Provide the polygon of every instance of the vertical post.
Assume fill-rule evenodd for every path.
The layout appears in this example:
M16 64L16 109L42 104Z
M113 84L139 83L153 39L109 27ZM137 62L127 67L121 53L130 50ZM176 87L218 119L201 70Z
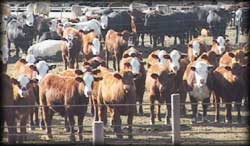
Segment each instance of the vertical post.
M101 121L94 121L92 127L92 133L93 141L93 145L103 145L104 143L104 137L103 122Z
M180 94L172 94L171 97L171 103L172 125L172 144L175 145L179 145L180 143Z

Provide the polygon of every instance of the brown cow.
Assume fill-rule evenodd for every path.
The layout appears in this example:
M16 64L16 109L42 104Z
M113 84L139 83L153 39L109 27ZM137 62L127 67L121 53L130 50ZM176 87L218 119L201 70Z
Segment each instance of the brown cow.
M98 34L92 30L91 30L87 32L82 31L84 30L80 30L81 34L82 34L83 48L83 52L85 59L84 57L84 61L88 61L90 59L94 56L100 55L101 47L100 39Z
M214 51L217 55L222 55L226 52L231 50L229 50L229 46L228 44L229 40L225 40L224 37L220 36L218 37L216 38L218 39L214 39L213 42L213 43L210 50Z
M112 54L113 58L113 67L116 71L118 68L118 72L120 70L119 65L121 63L119 63L122 57L123 52L127 49L128 45L128 42L130 34L128 31L117 32L113 30L109 30L106 35L105 41L105 45L104 50L106 50L106 58L107 68L108 66L109 54Z
M65 64L65 71L67 68L69 62L69 68L75 68L74 65L76 61L76 66L77 70L79 68L78 61L79 63L78 57L79 59L79 54L83 46L82 37L81 33L76 29L74 28L68 27L70 28L65 28L64 32L63 33L63 41L64 39L67 43L67 46L63 47L62 52L62 57Z
M92 89L94 78L90 72L86 72L82 77L68 77L50 74L46 75L44 79L41 82L39 87L40 91L40 102L42 106L42 118L46 125L47 131L47 138L52 140L52 133L51 126L52 118L55 111L59 113L66 118L65 119L69 118L69 125L71 134L70 139L74 141L75 140L74 131L74 115L78 115L78 121L79 133L78 131L80 141L83 140L82 134L83 130L83 119L87 111L87 107L89 99L92 95ZM55 105L64 105L64 107L58 107ZM67 126L67 120L65 120L65 126ZM82 105L80 106L71 106L73 105Z
M171 99L170 96L175 89L175 81L174 79L175 73L171 72L167 65L165 64L157 63L152 65L151 65L147 72L146 79L145 87L147 92L148 98L150 102L150 124L154 124L155 122L154 105L156 99L158 102L158 120L161 121L161 115L160 117L161 112L160 109L161 105L165 100L166 102L167 103L171 103L170 100ZM166 123L170 123L171 111L171 106L167 104L167 109L167 113L165 117L165 121Z
M145 86L142 85L145 85L146 73L146 71L144 67L144 64L139 58L135 57L130 57L126 55L123 56L127 58L122 58L122 59L120 63L120 68L122 72L127 71L131 71L133 74L135 78L134 80L136 89L136 101L138 101L140 105L139 106L139 114L142 115L143 115L143 110L142 105L144 92L145 90ZM133 54L130 56L134 56Z
M143 59L142 52L141 52L137 49L133 47L130 47L130 48L125 51L124 51L122 56L123 58L132 57L137 57L142 63Z
M4 122L6 122L8 130L8 143L13 144L17 142L16 133L17 135L17 127L16 129L17 124L15 120L15 111L10 107L2 108L2 106L13 106L14 104L14 97L13 88L12 84L11 79L7 74L3 73L0 74L1 82L1 87L2 93L0 94L1 102L0 104L1 108L1 112L3 115L3 116L0 121L1 121L1 138L0 136L1 140L4 132Z
M195 61L201 54L207 50L207 46L206 46L204 38L203 40L202 37L198 37L200 38L195 38L191 40L188 44L188 57L190 62Z
M35 106L36 100L35 94L33 89L33 82L37 82L36 81L30 80L28 76L24 75L20 75L18 79L19 80L12 78L13 87L14 99L14 105L18 106L14 109L11 110L14 110L16 115L15 115L17 119L20 123L20 133L19 142L22 143L25 139L26 141L26 135L24 134L27 134L26 128L26 124L28 123L29 116L34 113L34 107L31 106ZM19 106L28 106L26 107L17 107ZM32 120L34 119L29 119Z
M213 73L213 90L215 94L216 111L215 122L219 122L220 99L222 102L226 102L226 112L225 119L226 123L231 123L232 121L232 116L231 112L232 108L232 101L235 101L238 114L238 122L242 121L241 120L240 108L241 104L242 97L244 96L244 89L246 85L242 80L243 80L242 76L244 76L245 71L244 73L245 68L238 63L233 63L232 66L221 66L217 67Z
M134 78L132 72L123 72L119 73L115 72L108 72L103 74L103 78L100 82L98 95L99 115L100 121L104 121L105 125L107 121L105 119L107 118L106 113L107 106L111 115L111 123L118 138L122 138L121 131L122 133L121 126L121 120L120 115L126 115L128 116L127 123L129 125L128 128L129 139L132 139L132 127L133 117L136 112L136 106L134 105L125 106L122 105L118 106L114 104L135 104L136 102L136 91L134 82Z
M156 50L152 52L151 52L148 57L147 60L147 66L149 69L151 65L161 62L162 63L166 63L167 61L167 57L168 55L166 51L164 50Z
M202 59L189 63L184 73L183 78L185 85L185 89L189 94L190 100L192 103L191 108L192 106L192 122L196 122L197 120L197 109L198 101L202 101L203 113L202 120L205 122L207 119L207 109L210 98L209 100L212 84L212 78L211 80L212 75L211 74L213 66L209 63L207 59L208 57L204 55Z

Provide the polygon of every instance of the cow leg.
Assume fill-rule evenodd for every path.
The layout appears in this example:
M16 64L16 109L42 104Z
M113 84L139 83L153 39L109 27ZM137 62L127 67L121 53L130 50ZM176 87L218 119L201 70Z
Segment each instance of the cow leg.
M157 115L158 121L161 121L161 103L158 103Z
M155 35L153 35L153 47L156 47L157 45L157 38L159 38Z
M131 112L128 116L127 121L128 126L129 124L128 128L129 126L128 131L128 137L129 139L133 139L132 130L133 116L133 115Z
M193 104L191 105L192 111L192 123L196 123L197 121L197 111L198 103L196 99L194 97L190 96L190 102Z
M81 141L83 141L83 135L82 137L83 129L83 121L84 115L78 115L78 125L79 129L78 134L80 142Z
M98 110L98 108L97 101L96 101L93 99L92 98L93 102L92 100L94 109L94 115L95 121L99 121Z
M99 118L102 122L103 120L104 125L107 125L107 107L104 105L100 105L99 110Z
M28 115L26 115L20 119L20 133L21 135L19 137L19 143L23 143L23 141L25 141L27 137L26 125L28 121Z
M165 37L163 34L160 38L160 41L162 45L162 47L164 47L164 43Z
M65 65L65 70L67 70L68 62L67 58L64 54L63 57L62 55L63 61Z
M215 122L218 123L219 123L220 111L220 98L215 95L215 112L216 110L215 118Z
M76 65L76 69L79 69L79 54L77 54L75 59Z
M120 62L120 58L123 58L121 57L123 56L118 54L116 57L117 67L119 73L120 69L120 65L119 67Z
M8 143L13 144L15 144L17 139L16 140L17 134L16 136L17 132L17 127L16 129L17 124L15 120L15 118L14 111L4 111L4 115L6 113L8 117L5 118L8 129ZM2 128L3 128L4 124L3 122L3 124L1 123ZM3 130L5 129L1 129L1 132L3 132ZM3 120L2 118L1 122L2 120Z
M153 35L149 34L150 40L150 44L152 44L152 36Z
M92 100L94 100L92 96L89 100L90 100L90 105L91 103L90 107L91 105L91 112L92 116L95 116L94 103L94 101Z
M116 58L117 57L113 56L113 68L116 72L117 71L116 66Z
M70 141L74 141L73 142L75 141L74 131L75 133L74 126L75 122L74 117L74 113L70 110L72 109L67 109L66 111L66 115L67 115L69 119L70 133Z
M141 46L144 47L144 35L146 34L142 33L141 36Z
M33 118L34 112L34 108L32 106L30 113L30 130L35 130Z
M45 130L45 125L44 114L44 110L46 109L42 109L46 107L40 107L41 116L40 127L42 130Z
M121 127L121 120L119 112L117 108L109 108L111 116L111 124L114 128L114 132L116 133L117 138L123 138Z
M168 124L170 124L171 112L171 102L170 98L171 100L170 94L168 97L167 95L166 105L166 109L167 111L165 117L165 122L166 126Z
M52 119L52 115L53 117L52 111L47 107L43 107L43 112L45 124L47 131L47 135L46 139L51 140L53 138L52 133L51 125Z
M8 53L11 58L11 47L10 49L11 45L11 42L8 38L8 44L7 44L9 51Z
M64 121L65 127L64 131L66 132L70 132L69 124L68 119L68 117L65 113L64 117Z
M241 103L240 102L236 102L237 115L237 119L238 123L241 123L241 111L240 113Z
M207 122L207 113L208 103L210 102L210 98L207 98L203 100L203 104L202 105L203 109L203 113L202 120L203 122Z
M225 123L231 123L232 121L232 112L231 114L232 108L232 103L228 103L230 104L226 104L226 112Z
M139 114L142 115L143 115L143 109L142 104L142 100L139 100Z
M175 35L174 40L174 45L178 44L177 43L177 37Z
M150 99L150 125L154 125L155 121L154 107L154 103L155 103L153 99L155 97L150 97L151 101Z
M181 103L185 103L183 104L181 104L180 107L181 115L185 117L186 115L186 109L185 105L186 99L186 92L182 91L181 93L180 91L180 99Z
M240 27L236 26L236 33L235 37L236 35L235 42L237 44L238 44L239 32L239 28Z

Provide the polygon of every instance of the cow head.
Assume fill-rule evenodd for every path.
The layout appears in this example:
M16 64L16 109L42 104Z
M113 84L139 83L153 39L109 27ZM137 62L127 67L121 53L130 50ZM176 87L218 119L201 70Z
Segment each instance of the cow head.
M34 15L29 13L27 14L23 13L23 15L22 13L20 17L18 17L18 21L22 24L25 24L30 27L34 25L34 19L35 21Z
M102 29L107 29L108 25L108 16L106 15L102 15L100 18L100 22Z
M92 50L93 55L99 55L100 53L101 44L99 39L98 38L94 38L92 42L91 50Z
M20 98L24 98L28 96L29 94L29 88L31 84L29 83L33 83L33 80L31 80L25 75L21 75L17 78L19 79L16 79L12 78L12 82L14 86L15 84L18 88L18 93L20 97Z
M123 85L123 89L125 94L127 94L132 90L135 88L134 83L134 76L132 72L130 71L125 71L121 73L115 72L113 74L114 78L115 78L122 81Z
M175 73L177 73L180 68L180 59L186 56L186 54L182 54L178 51L177 50L173 50L169 53L168 57L165 57L169 60L169 64L170 70L174 72Z
M8 50L7 46L2 46L1 49L0 53L1 57L1 62L2 60L3 64L7 64L8 63L9 53L9 48Z
M188 47L192 49L192 55L196 58L200 55L201 51L200 47L200 43L197 41L193 41L193 42L191 45L190 43Z
M200 87L204 87L202 86L206 85L208 75L211 71L212 68L213 70L213 66L207 62L203 61L196 61L194 65L193 66L192 65L190 69L194 72L195 82L196 80L195 86Z
M33 54L28 54L25 58L26 62L31 64L35 64L37 60Z
M219 36L219 38L218 36L216 40L213 40L213 44L216 48L217 53L220 55L222 55L226 50L225 44L226 42L224 38L225 37Z
M40 61L37 63L35 65L38 75L37 76L38 81L40 82L48 72L56 67L56 65L49 65L46 61L42 60L43 61Z
M134 58L130 57L132 58L123 59L123 61L121 61L124 70L127 71L131 71L136 78L140 73L141 65L141 64L138 58L132 57Z

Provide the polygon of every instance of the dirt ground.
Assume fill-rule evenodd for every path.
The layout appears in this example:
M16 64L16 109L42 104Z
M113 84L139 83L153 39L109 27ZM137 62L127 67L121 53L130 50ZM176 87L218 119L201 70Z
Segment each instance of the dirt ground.
M248 119L250 115L248 110L245 105L242 108L242 121L240 124L236 122L237 116L236 118L237 113L233 107L233 124L224 124L224 105L221 109L221 120L219 124L213 123L215 111L214 107L209 106L208 117L208 123L198 123L194 125L191 124L191 106L186 104L187 110L187 117L181 119L181 144L190 145L199 144L197 145L220 144L228 144L233 145L244 144L249 143L249 136L250 132ZM133 130L134 140L128 140L126 135L123 139L117 139L112 130L110 126L105 127L105 144L150 144L154 145L159 144L171 144L171 125L164 125L164 121L156 121L155 125L151 126L149 123L149 105L143 106L144 110L144 116L135 116L133 122L134 125ZM33 131L28 130L28 140L24 143L42 143L46 144L50 143L65 143L72 144L69 139L69 133L64 132L64 119L56 114L53 119L53 123L54 127L52 131L54 137L52 141L48 141L44 140L44 136L47 132L38 128ZM90 114L90 109L88 109L88 113L84 120L84 142L75 142L81 144L87 144L92 142L92 122L93 120ZM167 46L166 50L171 50L172 48L176 48L183 52L187 52L185 46L181 45L173 46L173 38L170 39L166 37L165 45ZM59 74L64 70L64 67L59 54L58 59L50 62L57 65L56 69L51 72ZM10 62L7 73L11 76L14 76L14 63L16 60L16 58L10 58ZM146 57L149 53L156 48L152 49L151 45L149 44L148 37L146 37L146 48L140 48L144 53ZM235 38L235 30L230 27L227 31L228 38L233 45ZM248 39L244 36L240 36L240 42L244 42ZM148 100L146 94L144 94L144 103L148 103ZM166 110L165 106L162 106L162 118ZM125 124L127 120L126 117L122 117L122 123ZM6 133L8 129L5 129L4 137L4 141L7 141ZM212 38L208 37L206 42L211 43ZM199 112L202 113L201 105L199 105ZM76 134L77 141L78 140L77 133ZM126 129L123 130L126 132ZM111 67L111 61L110 64Z

